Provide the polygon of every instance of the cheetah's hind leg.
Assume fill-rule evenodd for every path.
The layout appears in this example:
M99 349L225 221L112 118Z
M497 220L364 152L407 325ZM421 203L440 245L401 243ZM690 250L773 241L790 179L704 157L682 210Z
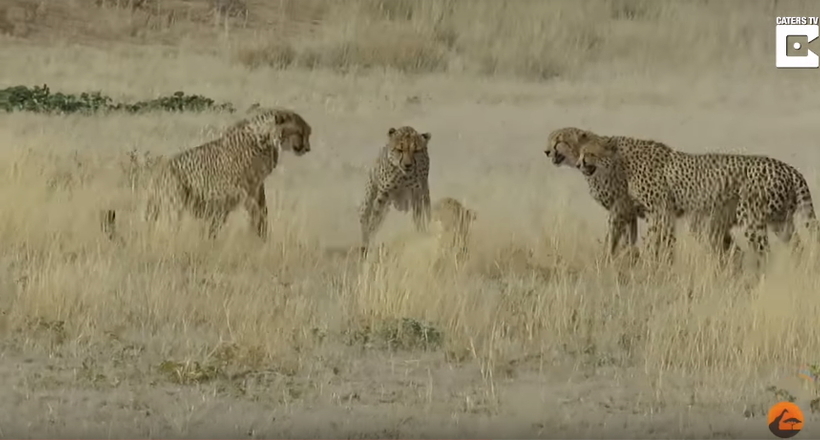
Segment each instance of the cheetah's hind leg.
M268 231L268 211L264 186L263 184L252 197L247 197L245 200L245 208L249 215L252 229L256 232L260 239L266 240Z
M208 224L208 239L212 240L216 238L219 232L226 222L230 211L223 203L211 203L198 201L191 204L194 214L197 218L204 219Z
M790 245L790 249L799 255L804 251L804 246L798 234L795 234L795 226L793 218L789 218L781 222L771 222L769 225L777 238L784 243Z

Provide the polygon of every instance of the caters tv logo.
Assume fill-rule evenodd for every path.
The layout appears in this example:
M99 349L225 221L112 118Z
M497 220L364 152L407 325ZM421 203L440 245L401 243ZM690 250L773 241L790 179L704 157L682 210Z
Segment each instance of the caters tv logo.
M820 25L818 25L818 17L777 17L776 22L776 68L820 68L820 57L807 46L820 37Z

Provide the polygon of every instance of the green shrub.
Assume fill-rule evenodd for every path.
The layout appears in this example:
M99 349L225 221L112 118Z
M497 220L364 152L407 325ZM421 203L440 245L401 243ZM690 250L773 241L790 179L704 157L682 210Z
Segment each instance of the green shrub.
M200 95L187 95L179 91L170 96L159 97L151 100L140 101L132 103L114 102L111 98L99 92L82 93L77 95L59 93L52 93L47 85L30 87L20 85L0 90L0 111L12 112L19 111L65 114L77 113L84 114L94 114L102 112L116 112L139 113L158 111L182 112L223 111L234 113L235 109L231 103L218 103L211 99Z

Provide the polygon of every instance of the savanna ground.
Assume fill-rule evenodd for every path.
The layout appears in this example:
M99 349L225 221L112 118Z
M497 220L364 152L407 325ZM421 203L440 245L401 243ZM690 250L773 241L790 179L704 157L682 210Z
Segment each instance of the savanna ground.
M684 151L726 151L769 154L797 166L819 198L817 108L812 90L819 72L774 69L774 16L820 15L811 1L569 1L339 0L221 1L6 0L0 8L0 87L46 84L67 94L98 90L122 100L148 99L181 90L236 104L239 113L156 113L59 116L18 112L0 116L0 240L2 359L0 368L0 437L371 437L612 437L769 438L765 411L778 400L794 398L807 415L803 438L820 434L820 419L808 409L817 392L795 377L798 365L819 362L820 253L812 242L807 257L797 260L777 244L763 275L722 273L707 252L683 231L675 266L667 270L629 269L600 261L606 213L589 198L583 177L575 170L553 167L542 154L548 131L564 125L662 140ZM208 243L194 220L148 234L139 218L139 169L127 152L169 154L208 140L254 102L295 108L314 126L313 151L300 159L287 154L267 183L272 237L262 245L249 233L244 212L237 212L217 240ZM377 238L391 252L366 263L344 256L360 240L356 212L368 168L392 125L431 131L432 197L453 196L477 211L470 261L459 271L433 272L427 238L412 239L410 219L392 211ZM125 245L109 243L99 230L98 211L117 207Z

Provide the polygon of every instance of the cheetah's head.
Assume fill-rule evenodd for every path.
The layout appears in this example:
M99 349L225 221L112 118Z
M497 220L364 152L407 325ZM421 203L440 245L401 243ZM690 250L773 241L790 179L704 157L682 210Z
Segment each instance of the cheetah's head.
M589 137L588 131L573 127L564 127L553 131L549 134L547 147L544 151L545 155L550 159L555 166L560 166L569 161L568 165L573 166L577 166L578 152L581 144L587 141Z
M613 158L617 151L612 147L606 148L598 142L588 142L580 147L576 167L586 176L592 176L601 170L608 168Z
M274 122L275 126L274 137L275 141L283 151L291 151L297 156L301 156L311 151L310 143L311 127L300 115L294 112L279 112L274 117Z
M414 128L407 126L397 128L389 128L388 135L389 158L391 163L398 168L405 174L412 172L416 164L417 158L423 155L427 152L427 146L431 136L430 132L418 133Z

